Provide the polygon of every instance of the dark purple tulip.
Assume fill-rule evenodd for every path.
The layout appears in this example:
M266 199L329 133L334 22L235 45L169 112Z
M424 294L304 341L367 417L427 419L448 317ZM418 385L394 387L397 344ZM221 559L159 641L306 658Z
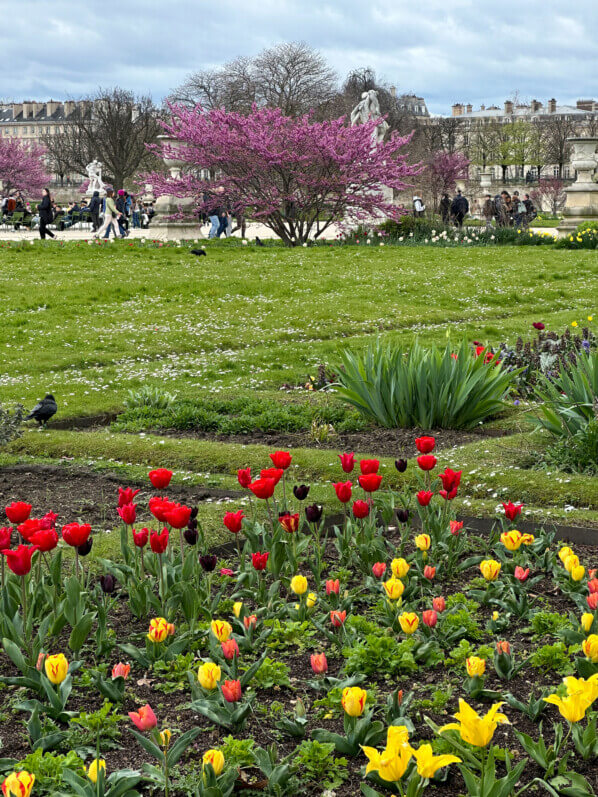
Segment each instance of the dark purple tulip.
M191 512L190 517L193 521L194 520L197 518L198 512L198 507L196 506L197 507L193 507Z
M409 518L409 511L406 509L398 509L397 512L397 518L400 523L407 523L407 522Z
M545 329L545 324L541 322L533 322L532 326L536 329L536 330L541 331Z
M190 525L183 533L184 538L188 544L193 546L197 544L198 538L198 533L197 528L192 528Z
M314 504L308 505L305 509L306 520L307 519L309 523L318 523L322 516L323 509L321 505Z
M293 487L293 492L298 501L302 501L306 499L309 493L310 487L302 484L303 485L297 485Z
M406 471L407 467L407 460L403 459L398 459L396 460L395 461L395 466L398 472L402 473Z
M88 555L92 549L93 541L93 537L90 535L85 543L77 547L76 549L79 555L83 557Z
M100 577L100 584L102 591L106 594L110 594L114 592L116 588L116 580L112 574L105 574Z
M216 555L204 554L199 557L199 561L202 568L205 572L210 572L214 571L218 560Z

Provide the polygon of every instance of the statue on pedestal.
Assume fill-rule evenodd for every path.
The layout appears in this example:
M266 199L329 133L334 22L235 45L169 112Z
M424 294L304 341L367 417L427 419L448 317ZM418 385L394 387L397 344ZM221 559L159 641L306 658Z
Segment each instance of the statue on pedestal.
M94 191L98 191L101 195L105 193L105 185L102 180L102 163L95 159L91 163L86 166L86 170L89 180L89 185L87 190L89 194L93 194Z
M361 94L362 99L351 112L351 125L363 124L375 119L379 119L382 115L376 90L369 90ZM375 147L382 142L389 128L389 126L385 120L381 120L372 133L372 142Z

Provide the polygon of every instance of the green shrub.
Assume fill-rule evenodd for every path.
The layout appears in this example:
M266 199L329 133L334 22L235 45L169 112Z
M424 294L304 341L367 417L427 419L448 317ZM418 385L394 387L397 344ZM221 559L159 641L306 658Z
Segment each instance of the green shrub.
M54 795L61 792L63 773L65 769L70 769L85 778L85 769L82 759L72 750L66 756L49 752L44 753L39 747L37 750L29 754L21 761L15 765L15 771L24 770L35 776L35 795Z
M544 461L548 464L566 472L572 472L594 474L598 474L598 417L589 422L585 429L578 430L573 436L560 440L553 445L548 447L544 455Z
M569 439L587 427L591 420L595 419L598 405L598 351L588 354L581 352L569 366L563 369L557 377L543 377L535 393L542 403L539 408L540 414L533 419L538 426L543 428L556 437Z
M381 426L410 428L418 426L425 429L440 428L472 428L505 408L504 399L514 383L518 371L507 371L497 362L486 363L484 356L472 356L472 351L467 342L463 341L454 357L449 343L443 351L434 346L429 349L423 347L416 341L409 351L392 344L384 345L378 340L361 355L346 349L342 355L342 367L339 371L338 396L354 406L367 417L375 419Z
M534 633L539 637L547 635L557 636L559 630L570 625L569 618L565 615L554 612L539 611L534 614L531 619L531 627Z
M530 660L531 665L536 668L546 672L553 671L561 675L568 675L574 670L566 647L562 641L551 645L545 645L537 649L532 656Z
M598 232L598 221L594 220L586 220L577 226L575 232L580 233L586 230L590 230Z
M574 249L598 249L598 229L591 228L587 228L580 231L577 231L561 238L555 244L557 248Z
M0 404L0 446L8 444L12 440L22 436L21 425L25 415L24 409L21 404L17 404L12 413L8 410L5 410Z
M356 644L352 647L343 649L343 655L346 659L345 671L348 675L359 674L371 675L376 673L393 676L399 673L408 673L415 672L418 668L412 653L415 642L411 639L406 639L400 642L391 637L374 635L368 635L365 640Z
M297 749L294 762L298 769L298 774L301 779L316 783L325 789L332 790L336 789L348 778L347 765L347 758L334 756L335 747L334 743L321 743L315 740L304 740Z
M176 395L163 390L158 387L144 386L135 390L129 390L125 402L126 408L136 408L145 407L157 409L166 409L172 405L176 399Z

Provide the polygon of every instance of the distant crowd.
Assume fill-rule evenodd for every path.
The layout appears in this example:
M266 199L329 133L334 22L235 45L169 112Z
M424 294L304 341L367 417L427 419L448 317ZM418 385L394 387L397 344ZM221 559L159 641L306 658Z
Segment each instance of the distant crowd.
M514 191L512 195L505 190L493 198L491 194L486 194L484 198L480 203L480 215L484 218L487 228L495 227L513 227L517 229L525 229L537 216L537 211L528 193L524 193L522 198L519 191ZM465 219L469 212L469 203L459 188L453 200L445 193L439 203L439 210L443 223L447 226L453 224L458 228L462 228ZM421 197L416 195L413 199L413 217L423 217L426 209Z
M41 239L56 237L50 226L61 232L79 224L91 225L92 232L97 236L109 237L111 225L116 237L127 237L130 228L146 229L150 224L155 212L151 202L142 202L133 195L122 189L115 193L112 189L107 190L105 197L101 197L97 190L90 199L75 200L63 206L59 206L48 189L44 189L40 203L36 205L24 200L20 191L7 194L0 198L0 223L11 226L16 230L22 228L39 229Z

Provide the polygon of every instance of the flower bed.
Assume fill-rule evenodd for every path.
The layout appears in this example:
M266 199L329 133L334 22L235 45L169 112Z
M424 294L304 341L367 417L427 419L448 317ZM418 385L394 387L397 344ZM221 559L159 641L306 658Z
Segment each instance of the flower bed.
M155 493L144 510L136 502L137 490L120 488L115 515L121 523L121 558L93 560L93 527L79 521L64 524L59 537L53 512L35 520L30 503L14 502L5 509L10 526L0 531L3 562L0 622L2 637L2 769L6 794L113 794L226 795L242 788L275 794L379 794L488 794L496 776L505 795L518 793L525 785L592 795L596 782L596 714L591 707L598 696L598 587L591 548L560 546L545 530L524 534L516 529L522 505L505 502L503 517L487 539L472 535L451 509L464 474L448 468L439 474L434 437L417 438L417 489L389 490L376 460L341 454L332 488L344 520L330 530L318 504L309 503L309 486L289 482L291 453L277 450L259 475L241 467L238 486L249 495L251 509L227 512L222 520L235 548L223 561L209 551L195 509L164 497L170 490L171 471L156 468L148 476ZM404 473L408 463L397 459L397 472Z

